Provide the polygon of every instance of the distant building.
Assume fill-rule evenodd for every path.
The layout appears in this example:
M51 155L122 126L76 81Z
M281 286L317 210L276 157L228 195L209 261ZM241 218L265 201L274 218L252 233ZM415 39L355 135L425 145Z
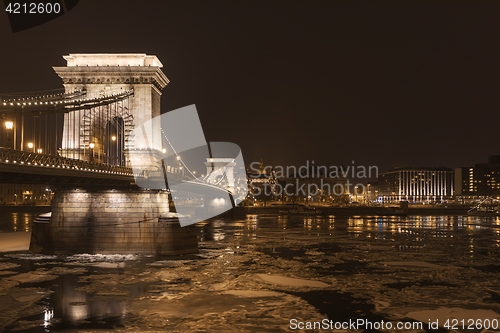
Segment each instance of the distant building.
M261 163L258 172L251 172L247 170L248 193L247 200L247 204L253 204L257 202L257 200L264 202L268 201L281 200L281 195L277 191L277 187L278 181L273 170L266 170L262 162Z
M349 188L347 179L338 177L329 177L325 174L308 172L288 174L279 176L273 168L265 168L261 162L259 169L253 169L253 173L247 172L247 176L249 188L248 199L248 203L254 202L279 201L283 203L309 203L313 202L318 203L347 203L349 200L349 190L354 190L352 186Z
M0 205L50 205L53 196L53 192L45 185L35 184L16 184L0 183Z
M457 195L466 196L500 196L500 155L494 155L489 157L489 163L477 164L473 167L461 167L455 169L455 186Z
M349 202L349 191L355 190L353 187L349 188L347 179L338 177L290 177L278 179L283 195L283 201L290 202L310 202L336 204L344 204Z
M391 202L408 201L411 203L424 203L439 202L449 199L454 195L454 181L452 169L443 167L434 168L430 167L426 168L398 167L394 169L380 174L376 187L371 190L376 193L378 200L382 202Z

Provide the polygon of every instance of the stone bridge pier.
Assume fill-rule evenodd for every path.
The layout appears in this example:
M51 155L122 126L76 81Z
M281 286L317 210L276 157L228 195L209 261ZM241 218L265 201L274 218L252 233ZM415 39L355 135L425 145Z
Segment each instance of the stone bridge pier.
M116 254L175 255L197 253L197 244L196 227L193 225L185 227L181 227L174 214L169 213L169 201L168 194L164 191L136 190L96 190L74 189L58 189L53 199L50 222L44 221L37 221L33 223L33 228L30 249L34 253L61 254L88 253L93 254Z

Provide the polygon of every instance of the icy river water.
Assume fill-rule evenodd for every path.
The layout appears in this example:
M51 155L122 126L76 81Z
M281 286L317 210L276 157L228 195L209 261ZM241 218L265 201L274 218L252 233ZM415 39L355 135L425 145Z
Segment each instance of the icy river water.
M294 216L250 216L245 219L218 219L197 224L200 254L175 258L108 255L43 256L22 252L0 253L0 332L293 332L500 332L500 219L456 216L362 217L343 218L298 215ZM13 221L3 221L2 233L12 232ZM29 224L21 217L22 226L16 232L29 232Z

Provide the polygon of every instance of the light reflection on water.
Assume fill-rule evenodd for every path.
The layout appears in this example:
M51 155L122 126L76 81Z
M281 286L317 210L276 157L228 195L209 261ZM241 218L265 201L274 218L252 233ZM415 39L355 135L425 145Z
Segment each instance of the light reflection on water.
M122 316L126 314L126 298L120 296L110 297L91 295L83 291L77 289L84 284L77 282L77 276L66 275L60 277L57 285L53 287L54 291L52 298L52 304L54 308L54 313L61 318L63 323L78 323L90 319L94 321L101 321L112 317L114 325L122 323ZM137 297L139 292L132 295ZM109 325L109 319L105 325Z
M468 251L472 253L479 247L482 251L486 248L496 253L500 247L500 218L493 218L462 216L410 216L406 217L394 216L351 217L285 215L279 216L265 216L252 215L242 219L217 219L199 224L199 241L221 241L228 237L232 239L251 241L259 237L267 237L271 234L280 235L285 238L290 234L296 235L300 234L311 237L327 237L331 236L350 237L357 240L363 239L393 242L397 240L412 243L408 244L398 245L401 249L419 248L430 242L438 241L440 239L463 246L467 243ZM481 247L476 243L481 242Z
M49 208L29 209L33 211L25 211L21 208L16 211L8 211L14 208L12 207L0 207L0 232L27 232L31 231L32 221L39 215L49 210Z
M6 213L5 221L11 221L10 226L11 224L11 230L7 230L17 232L22 231L26 232L30 231L31 227L31 222L33 218L33 214L29 213L15 212L11 212L13 213ZM8 227L9 223L7 223Z
M127 313L127 304L128 300L136 297L140 297L148 291L149 287L148 283L141 282L123 285L124 290L119 292L114 291L112 289L103 289L95 293L89 293L80 289L89 283L80 281L84 275L64 274L52 281L38 283L38 286L52 291L51 295L37 303L43 307L43 312L39 314L41 315L25 319L40 320L40 325L26 330L19 330L23 333L39 333L60 332L60 330L81 328L97 328L110 332L116 327L123 327L124 317ZM103 270L104 274L110 270Z

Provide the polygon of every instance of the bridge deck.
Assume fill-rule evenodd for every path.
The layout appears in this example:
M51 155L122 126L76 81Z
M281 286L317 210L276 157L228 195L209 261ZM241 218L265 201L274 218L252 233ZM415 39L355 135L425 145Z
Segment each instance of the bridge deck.
M57 156L21 151L0 147L0 183L15 183L32 184L37 183L64 187L79 186L106 187L137 187L135 180L147 180L143 174L134 174L132 168L128 167L111 165L107 164L90 162ZM158 184L164 180L163 175L159 170L150 180L152 184ZM180 175L176 174L168 173L168 179L176 182L180 182Z
M53 185L84 185L117 186L134 186L134 175L132 169L128 167L108 165L109 164L94 163L73 159L55 156L15 150L6 148L0 148L0 183L45 183Z

